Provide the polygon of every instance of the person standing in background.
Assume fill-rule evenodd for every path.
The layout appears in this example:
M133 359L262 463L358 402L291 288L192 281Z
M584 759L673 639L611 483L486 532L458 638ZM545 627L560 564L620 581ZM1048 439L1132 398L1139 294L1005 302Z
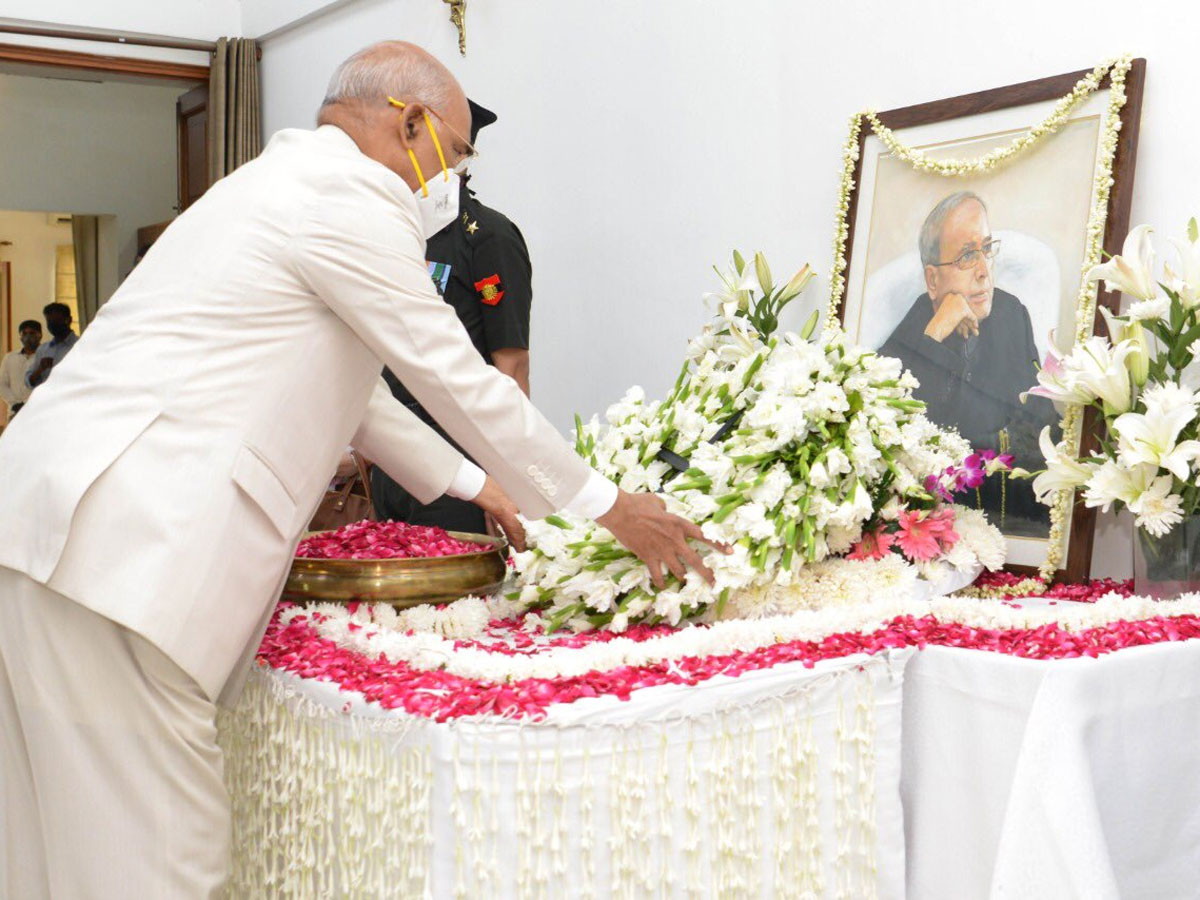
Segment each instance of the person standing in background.
M43 313L48 330L52 336L51 342L39 346L25 375L25 382L30 389L35 388L45 382L54 366L58 365L78 340L78 336L71 330L72 316L69 306L60 302L53 302L44 307Z
M462 171L458 217L427 241L426 256L430 274L438 292L453 309L484 360L515 381L529 397L529 342L532 295L530 258L524 238L517 226L501 213L481 203L468 185L470 174ZM373 467L371 478L376 517L464 532L481 533L488 529L484 511L473 503L445 495L423 505L379 467ZM449 441L448 436L390 369L382 373L393 395ZM497 121L497 114L468 99L471 116L470 142L476 144L480 129Z
M18 331L20 339L21 347L8 353L0 364L0 398L8 408L7 419L11 419L30 397L31 389L26 381L25 376L40 344L42 335L42 325L35 320L27 320L20 323Z

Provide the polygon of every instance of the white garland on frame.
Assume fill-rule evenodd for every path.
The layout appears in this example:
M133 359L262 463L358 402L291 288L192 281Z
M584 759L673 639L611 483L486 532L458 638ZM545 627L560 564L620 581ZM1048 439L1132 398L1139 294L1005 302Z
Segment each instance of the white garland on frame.
M846 285L846 246L849 239L848 218L855 186L854 175L860 156L859 137L864 119L891 154L922 171L945 177L976 175L994 170L1057 132L1080 104L1097 91L1106 74L1110 78L1109 101L1102 128L1093 181L1093 203L1088 219L1080 288L1076 300L1075 341L1085 341L1092 334L1096 310L1097 285L1083 276L1101 261L1109 200L1113 183L1112 168L1121 129L1120 114L1126 100L1125 81L1133 62L1131 53L1104 62L1081 79L1068 94L1059 100L1046 118L1010 144L974 159L935 159L903 143L880 122L874 109L852 116L849 136L843 148L843 164L835 219L834 254L830 280L830 298L825 319L825 330L841 330L840 308ZM1038 572L1043 579L1051 580L1063 561L1064 531L1074 496L1073 492L1062 491L1051 508L1051 524L1047 542L1047 555ZM1061 426L1064 439L1077 448L1082 436L1081 406L1069 403L1064 410Z

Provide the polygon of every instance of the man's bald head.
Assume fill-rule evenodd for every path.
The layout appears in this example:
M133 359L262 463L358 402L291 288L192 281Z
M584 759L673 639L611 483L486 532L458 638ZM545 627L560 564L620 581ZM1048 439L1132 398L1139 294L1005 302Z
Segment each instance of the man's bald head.
M338 66L331 79L322 104L319 118L323 121L333 107L365 108L386 106L388 97L419 100L444 115L452 114L457 103L466 103L462 89L450 71L432 55L416 45L401 41L384 41L369 46L357 52Z
M449 167L471 152L464 136L470 132L471 118L465 94L451 72L427 51L405 41L384 41L362 49L342 63L333 74L318 116L318 125L336 125L348 134L363 153L398 173L415 191L421 182L411 161L415 158L426 176L441 171L443 157ZM405 103L402 110L388 104L389 96Z

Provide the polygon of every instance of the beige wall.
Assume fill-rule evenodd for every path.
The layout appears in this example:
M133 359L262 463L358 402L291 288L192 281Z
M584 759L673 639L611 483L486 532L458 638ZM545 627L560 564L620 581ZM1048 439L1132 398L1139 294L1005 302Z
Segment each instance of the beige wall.
M0 248L0 258L11 263L12 279L12 323L14 332L20 322L27 319L34 319L43 323L42 308L55 299L55 269L56 247L73 242L69 224L52 224L50 215L43 212L21 212L0 210L0 241L10 241L12 245ZM6 351L17 344L17 338L4 332L7 323L0 323L0 350Z

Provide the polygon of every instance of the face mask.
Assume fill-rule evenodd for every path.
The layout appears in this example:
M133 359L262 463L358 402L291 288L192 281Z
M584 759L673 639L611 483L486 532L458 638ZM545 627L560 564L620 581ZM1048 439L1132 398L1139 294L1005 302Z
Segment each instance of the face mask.
M429 115L425 113L424 118L441 164L441 173L430 182L426 182L415 154L411 148L406 149L420 185L420 189L414 192L421 220L424 237L428 239L456 220L459 213L460 179L458 172L447 169L444 155ZM390 104L403 108L405 104L389 97Z

